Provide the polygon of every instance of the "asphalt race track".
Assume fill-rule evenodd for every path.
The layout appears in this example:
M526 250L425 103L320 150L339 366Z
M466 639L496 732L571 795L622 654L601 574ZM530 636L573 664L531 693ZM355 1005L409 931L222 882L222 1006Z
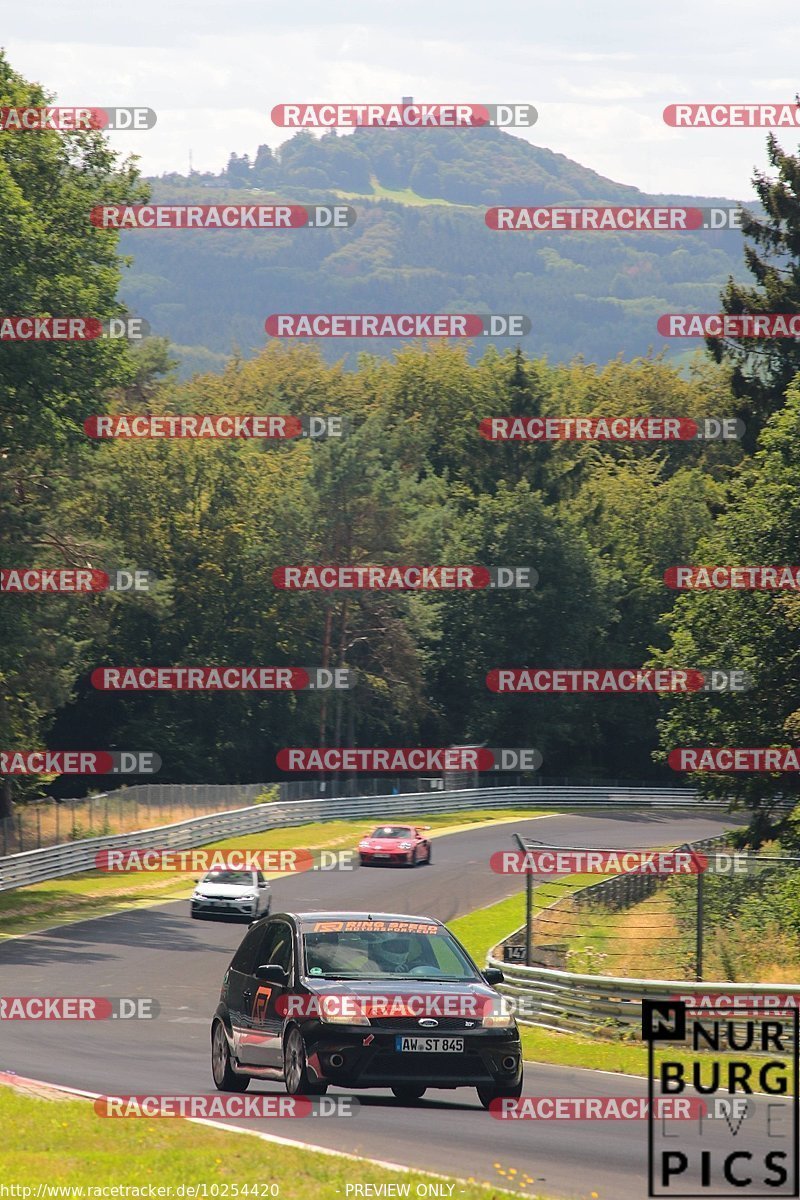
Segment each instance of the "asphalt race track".
M187 900L95 919L0 943L0 992L7 996L153 996L162 1009L157 1020L79 1022L0 1021L0 1069L101 1094L181 1094L214 1092L209 1059L210 1018L216 1006L222 975L246 928L241 925L189 920ZM500 1121L481 1109L473 1089L430 1093L415 1107L402 1107L389 1092L363 1092L355 1117L247 1122L248 1127L373 1158L509 1186L493 1164L532 1176L536 1183L518 1193L623 1200L646 1197L646 1126L644 1121ZM344 908L432 915L445 921L518 891L521 879L493 874L487 865L491 852L510 847L514 829L552 844L627 848L674 844L711 836L731 823L725 816L654 812L589 812L475 829L434 839L433 865L412 870L371 868L291 876L274 882L272 912L310 908ZM531 1064L526 1068L525 1095L626 1096L646 1094L646 1082L623 1076ZM252 1082L250 1091L284 1092L280 1084Z

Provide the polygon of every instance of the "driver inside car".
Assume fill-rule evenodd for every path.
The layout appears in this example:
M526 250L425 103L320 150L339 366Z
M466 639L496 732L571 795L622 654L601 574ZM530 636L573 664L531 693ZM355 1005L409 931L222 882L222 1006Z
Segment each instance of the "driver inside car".
M377 942L372 952L373 957L383 971L393 974L400 974L407 973L420 962L418 948L410 938L394 936L381 942Z

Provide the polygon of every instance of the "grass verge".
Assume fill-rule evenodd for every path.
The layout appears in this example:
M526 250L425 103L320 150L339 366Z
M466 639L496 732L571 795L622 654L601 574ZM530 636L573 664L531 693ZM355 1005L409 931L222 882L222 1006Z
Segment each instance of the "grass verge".
M34 1187L42 1181L49 1186L95 1187L112 1185L147 1186L207 1185L207 1195L212 1195L212 1185L218 1185L217 1195L243 1195L261 1197L270 1195L269 1184L277 1184L277 1194L287 1200L317 1200L321 1197L345 1197L347 1184L386 1184L387 1180L410 1185L409 1195L417 1195L417 1184L432 1186L436 1178L421 1172L399 1173L368 1162L359 1162L253 1138L235 1131L217 1130L180 1119L106 1119L97 1117L90 1102L70 1099L48 1099L21 1093L6 1086L0 1088L0 1125L3 1129L3 1183ZM481 1181L455 1182L453 1193L466 1200L485 1200L500 1193L498 1186L482 1186ZM274 1132L280 1136L292 1135L277 1118ZM515 1190L531 1197L534 1193L518 1184Z
M171 872L149 872L145 874L116 874L92 871L0 893L0 939L38 931L90 917L107 915L122 909L139 907L190 897L195 875ZM244 835L209 844L211 848L228 849L241 848L334 850L352 848L364 833L375 827L375 819L310 823ZM541 810L503 809L435 814L426 819L434 835L489 823L520 820L542 815ZM420 821L416 818L407 818L411 822ZM404 820L393 816L392 821Z

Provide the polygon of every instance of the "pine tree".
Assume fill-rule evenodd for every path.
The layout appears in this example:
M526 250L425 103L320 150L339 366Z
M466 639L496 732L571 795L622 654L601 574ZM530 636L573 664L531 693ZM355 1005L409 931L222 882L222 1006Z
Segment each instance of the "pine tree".
M774 178L758 170L752 180L763 211L760 215L744 210L741 227L747 242L744 248L745 262L755 281L754 285L739 284L730 277L721 295L722 310L727 314L800 313L800 157L784 152L771 133L767 141L768 159L778 175ZM706 343L716 362L729 361L733 366L733 391L740 402L737 414L747 425L744 448L752 452L760 432L769 416L782 407L786 389L800 368L800 340L789 338L738 338L734 341L710 337Z

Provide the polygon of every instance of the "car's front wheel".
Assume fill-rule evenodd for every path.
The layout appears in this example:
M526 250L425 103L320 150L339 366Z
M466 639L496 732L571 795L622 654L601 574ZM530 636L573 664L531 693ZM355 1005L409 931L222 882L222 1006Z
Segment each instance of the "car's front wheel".
M520 1097L522 1093L522 1078L518 1084L510 1086L504 1086L491 1084L478 1086L476 1090L481 1104L484 1108L488 1109L493 1100L502 1099L516 1099Z
M291 1095L324 1095L327 1091L328 1083L313 1082L309 1079L307 1071L307 1060L305 1043L300 1031L296 1026L289 1030L284 1043L284 1078L287 1093Z
M403 1103L413 1103L421 1099L424 1095L427 1089L421 1086L407 1085L400 1085L390 1088L396 1098Z
M219 1091L244 1092L247 1088L250 1081L250 1076L235 1073L232 1067L228 1042L223 1023L218 1020L215 1024L212 1031L212 1073L215 1085Z

